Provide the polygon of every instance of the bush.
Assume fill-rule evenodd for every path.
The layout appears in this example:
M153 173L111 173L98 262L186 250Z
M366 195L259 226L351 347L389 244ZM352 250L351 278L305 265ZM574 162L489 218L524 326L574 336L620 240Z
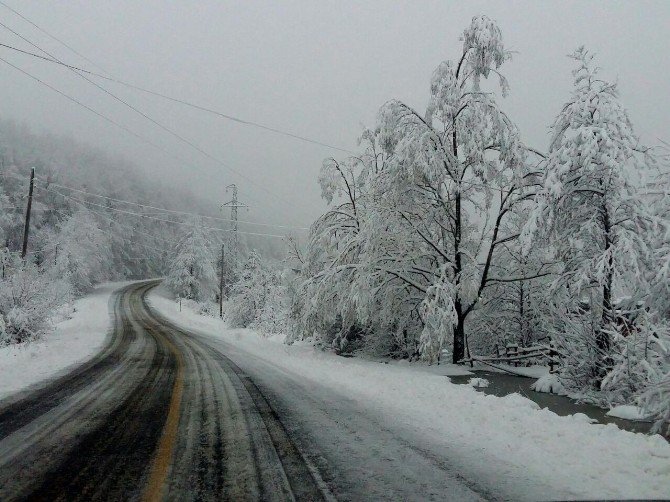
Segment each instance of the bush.
M14 344L41 337L51 329L50 320L52 314L61 306L71 300L72 296L71 287L67 281L44 274L34 265L27 263L22 263L17 259L14 263L13 271L0 282L0 345Z

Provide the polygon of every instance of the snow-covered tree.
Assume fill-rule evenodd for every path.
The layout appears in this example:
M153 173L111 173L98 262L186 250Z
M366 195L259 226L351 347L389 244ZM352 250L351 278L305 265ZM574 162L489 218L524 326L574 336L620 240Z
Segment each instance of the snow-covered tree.
M381 108L379 122L379 140L388 155L387 169L372 181L374 197L384 203L375 205L377 230L384 233L384 225L392 228L393 246L385 246L393 255L390 268L422 299L421 314L424 325L420 350L430 359L435 359L450 336L454 363L464 358L466 347L466 322L479 303L487 287L510 278L498 276L495 263L503 244L515 240L519 233L504 234L505 222L515 207L529 200L534 174L528 167L527 150L520 141L517 128L496 103L494 93L483 90L483 85L491 75L497 77L502 95L507 95L509 85L499 69L510 56L504 45L499 27L486 16L477 16L464 32L462 50L457 62L444 61L433 74L428 111L422 115L404 103L393 100ZM394 247L407 256L393 252Z
M650 237L656 230L655 223L637 192L635 178L655 162L649 150L641 146L625 110L620 102L616 85L598 78L598 70L593 64L593 57L583 47L571 55L575 62L573 93L552 125L552 135L542 192L538 195L536 208L529 221L527 233L539 228L545 238L550 239L561 268L555 287L561 289L557 313L566 321L555 337L565 358L564 377L577 387L586 385L596 388L616 363L613 359L615 340L643 330L647 338L651 328L640 313L649 285L647 280L649 268L653 261L653 248L650 244ZM625 321L632 316L638 319L637 325L632 331ZM617 295L628 300L616 302Z
M326 201L332 202L333 194L340 196L331 209L314 224L304 269L309 287L303 294L301 318L342 323L338 336L365 334L370 343L378 344L381 350L411 357L420 353L428 359L436 360L445 345L452 345L454 362L465 357L466 323L489 287L504 281L520 281L528 278L501 276L496 264L504 244L517 240L518 232L506 233L506 221L516 208L530 201L536 176L526 159L528 150L520 141L516 127L497 105L493 93L482 89L489 77L496 76L504 96L508 86L499 69L509 57L496 23L479 15L464 32L462 51L456 63L443 62L433 74L429 107L424 115L400 101L390 101L380 109L376 130L364 132L365 152L341 162L330 160L324 164L321 181ZM311 330L326 328L313 321ZM544 272L532 271L530 278Z
M17 197L11 198L5 190L12 191L16 193L12 186L15 184L15 178L6 178L0 177L0 246L4 248L12 246L20 233L23 220L23 207L24 203ZM14 173L6 171L2 175L9 176L15 175Z
M336 346L356 321L355 305L351 294L361 251L360 232L365 212L365 180L368 169L380 160L376 153L373 135L367 130L360 139L366 146L366 151L359 157L352 157L343 161L328 159L323 162L319 178L323 198L333 206L312 225L306 251L301 258L301 276L305 281L296 288L292 309L292 318L297 322L293 336L302 335L310 336L316 332L333 334ZM337 329L332 327L339 322Z
M215 266L216 260L210 241L200 221L193 219L187 225L174 251L174 256L170 262L166 280L166 284L177 297L201 301L209 299L213 296L217 282L217 275Z
M553 329L550 303L547 291L555 268L545 246L538 242L526 253L520 242L514 240L504 243L493 265L497 275L509 279L499 281L486 288L480 300L480 306L473 314L470 326L469 346L474 353L481 354L492 353L494 348L502 349L509 344L516 344L521 347L535 346L539 344L548 346L550 341L547 335ZM512 216L505 228L505 234L510 235L520 232L525 220L526 212ZM529 277L526 281L514 279Z
M238 281L232 286L230 297L226 305L226 319L231 327L248 327L257 329L264 333L283 333L287 325L288 311L288 298L281 272L265 265L257 252L252 251L241 269Z
M46 241L45 245L49 251L48 256L53 256L54 266L46 268L51 275L64 278L70 281L76 293L86 292L95 284L109 278L112 258L110 250L110 244L109 235L100 228L93 215L85 209L80 209L66 220L61 226L59 232L51 237L52 241Z
M667 154L663 160L665 171L655 177L654 181L648 185L645 191L646 199L649 203L657 232L652 236L654 253L653 265L649 282L651 286L650 297L655 310L666 319L670 320L670 174L667 170L670 163L670 154Z

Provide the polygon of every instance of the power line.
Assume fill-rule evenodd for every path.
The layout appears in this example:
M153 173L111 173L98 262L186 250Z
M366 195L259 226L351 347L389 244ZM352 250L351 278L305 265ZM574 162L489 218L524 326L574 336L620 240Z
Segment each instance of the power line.
M57 242L52 244L48 244L41 248L37 250L26 252L26 255L36 255L44 252L45 251L52 249L59 246L60 242Z
M58 194L65 198L78 202L82 204L91 205L123 214L130 215L142 218L168 223L185 226L204 228L224 233L228 233L232 231L232 229L224 229L203 225L195 225L190 223L154 217L148 215L106 206L92 202L76 198L48 188L36 187L40 190L44 190ZM240 231L239 233L247 235L271 237L285 238L285 235L264 233L246 232Z
M232 222L232 219L203 215L191 212L174 210L139 203L90 192L69 186L58 184L40 176L35 175L37 179L46 182L49 186L53 186L94 197L154 210L168 213L184 215L220 221ZM297 230L309 230L309 227L298 227L274 224L263 223L241 220L237 220L241 223L251 225Z
M138 229L126 224L122 223L99 211L94 210L87 206L79 199L73 198L68 199L74 201L75 201L88 211L92 213L97 215L113 224L118 225L125 228L134 233L136 233L152 239L164 242L173 246L175 241L144 232Z
M74 67L65 64L50 53L6 25L0 21L1 26L48 56L56 63L66 67L75 74L144 118L190 147L217 164L249 182L251 184L259 188L277 200L289 204L289 202L256 182L250 177L242 173L205 151L201 147L160 123L145 113L82 74ZM138 134L132 134L141 138ZM10 63L3 59L6 63Z
M111 119L85 104L54 87L44 81L4 59L0 56L0 60L23 74L67 99L72 102L84 108L100 118L123 130L129 134L159 150L163 153L181 162L186 163L177 156L166 151L159 146L123 125Z
M13 178L20 181L26 181L25 175L23 175L16 173L12 173L6 172L4 173L0 173L0 177L4 177Z
M117 233L117 236L123 240L134 244L136 243L153 250L163 253L166 251L165 248L159 248L142 243L143 242L129 239L127 237ZM103 214L89 208L82 203L77 199L71 199L74 201L79 203L81 207L82 207L88 211L106 219L113 223L123 226L122 224ZM154 236L138 230L133 229L134 232L149 238L163 240L168 243L174 245L174 242ZM55 208L53 210L65 218L69 218L73 215L69 215L59 209ZM118 232L118 229L114 228L112 230Z
M323 142L256 122L244 119L178 98L155 91L108 76L65 63L57 59L46 57L12 46L0 43L0 46L21 53L80 72L115 83L122 85L128 88L142 92L204 112L244 125L258 128L273 133L292 138L297 140L324 147L345 153L355 155L356 153L350 150ZM0 4L4 5L1 1ZM93 62L92 64L97 67Z
M281 198L266 188L260 185L247 175L243 174L230 166L226 163L210 154L197 145L151 117L138 108L117 96L89 78L79 72L68 65L64 65L62 61L57 58L52 54L43 49L38 45L32 42L0 21L1 26L38 50L42 52L59 64L62 64L76 75L92 85L96 87L109 96L161 129L204 156L220 165L224 168L239 176L274 197L281 200Z
M142 141L165 153L166 153L161 147L141 136L130 129L100 113L94 109L63 92L44 81L8 61L0 57L0 60L33 80L46 87L69 100L70 101L84 108L95 115L121 129ZM177 160L182 160L177 158Z
M45 34L62 45L75 54L103 72L108 73L94 62L82 54L77 51L72 47L63 41L48 32L20 13L4 2L0 0L0 4L12 12L16 15L36 28L41 32Z

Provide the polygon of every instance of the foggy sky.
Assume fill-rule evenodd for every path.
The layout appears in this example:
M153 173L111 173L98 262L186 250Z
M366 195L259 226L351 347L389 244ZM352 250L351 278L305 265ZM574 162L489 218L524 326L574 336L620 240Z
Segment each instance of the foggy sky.
M475 14L485 14L499 22L507 47L517 53L502 69L511 84L511 95L500 103L519 127L525 143L546 150L547 129L571 90L571 61L564 56L583 43L596 54L604 77L618 80L623 101L640 136L647 144L670 139L670 32L670 2L570 2L358 1L228 2L212 0L192 2L148 0L70 0L64 1L2 0L76 49L114 77L244 118L353 150L362 125L373 126L378 108L389 99L398 98L421 110L426 109L431 73L442 60L457 58L461 47L459 36ZM240 199L252 207L245 218L307 227L323 210L317 178L323 157L346 155L237 124L99 80L102 85L238 171L246 174L275 197L184 145L66 70L0 48L1 56L164 147L185 162L168 157L36 83L0 61L0 116L20 120L38 129L67 134L130 159L150 175L189 186L208 200L226 202L225 186L235 181L240 187ZM0 20L67 63L99 71L1 6ZM0 42L36 51L0 26Z

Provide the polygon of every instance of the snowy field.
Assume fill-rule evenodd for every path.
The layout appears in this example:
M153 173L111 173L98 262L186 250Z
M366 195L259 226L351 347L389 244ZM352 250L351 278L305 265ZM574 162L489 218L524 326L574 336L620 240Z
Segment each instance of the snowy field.
M80 364L95 355L103 345L111 326L111 319L108 308L108 302L113 292L130 282L116 282L99 285L89 294L73 302L74 309L66 309L68 318L55 323L55 330L41 340L31 343L9 346L0 348L0 400L12 393L22 390L63 373L73 366Z
M220 319L199 315L185 305L182 309L159 288L150 294L150 303L167 318L187 329L216 337L255 357L311 382L331 388L355 400L368 411L385 417L385 422L397 427L417 431L434 446L434 450L462 459L464 470L486 472L486 483L494 487L498 484L508 492L522 486L528 499L638 498L670 498L670 445L659 436L648 436L620 430L614 425L590 424L588 417L581 415L561 417L517 394L501 398L476 392L472 387L452 384L443 376L453 370L464 371L449 365L430 368L401 364L385 364L353 358L343 358L318 350L305 343L285 346L282 336L262 337L253 331L244 329L228 329Z

